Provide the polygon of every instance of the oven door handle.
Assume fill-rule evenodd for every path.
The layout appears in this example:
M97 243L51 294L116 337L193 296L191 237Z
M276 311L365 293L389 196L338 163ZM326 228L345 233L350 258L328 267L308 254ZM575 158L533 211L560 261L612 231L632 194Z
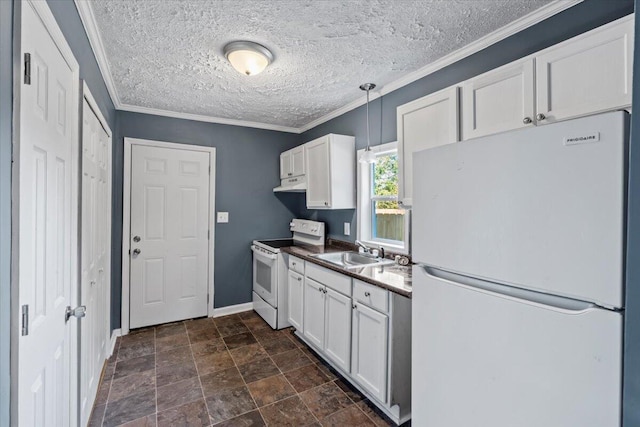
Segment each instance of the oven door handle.
M277 258L277 254L268 254L260 250L254 245L252 245L251 248L254 254L255 255L259 257L271 260L276 260Z

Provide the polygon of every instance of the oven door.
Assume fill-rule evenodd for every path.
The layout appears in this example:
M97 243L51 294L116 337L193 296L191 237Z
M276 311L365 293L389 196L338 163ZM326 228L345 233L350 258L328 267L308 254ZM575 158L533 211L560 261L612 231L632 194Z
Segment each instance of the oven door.
M253 256L253 290L263 299L273 307L277 309L277 297L278 271L277 264L278 254L270 253L265 252L255 246L252 246Z

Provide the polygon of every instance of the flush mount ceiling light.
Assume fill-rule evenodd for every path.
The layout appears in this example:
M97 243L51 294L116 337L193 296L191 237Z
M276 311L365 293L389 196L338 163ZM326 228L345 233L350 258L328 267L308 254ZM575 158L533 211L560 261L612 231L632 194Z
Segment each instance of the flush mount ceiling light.
M252 76L261 73L273 60L273 54L265 47L256 43L248 41L235 41L228 44L224 47L224 55L234 68L239 72L248 76Z
M365 163L373 163L376 161L376 157L375 153L371 150L370 143L370 136L369 113L369 92L377 86L372 83L366 83L358 87L362 90L366 91L367 97L366 105L367 107L366 111L367 121L367 146L364 152L360 158L358 162Z

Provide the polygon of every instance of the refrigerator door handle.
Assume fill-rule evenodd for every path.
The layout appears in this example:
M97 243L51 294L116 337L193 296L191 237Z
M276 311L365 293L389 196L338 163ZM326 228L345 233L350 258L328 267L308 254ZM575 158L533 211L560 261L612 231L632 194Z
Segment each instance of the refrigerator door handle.
M575 299L547 294L474 278L426 266L422 266L426 274L434 278L449 282L454 285L462 286L499 297L504 298L566 314L577 315L595 309L603 309L595 304Z

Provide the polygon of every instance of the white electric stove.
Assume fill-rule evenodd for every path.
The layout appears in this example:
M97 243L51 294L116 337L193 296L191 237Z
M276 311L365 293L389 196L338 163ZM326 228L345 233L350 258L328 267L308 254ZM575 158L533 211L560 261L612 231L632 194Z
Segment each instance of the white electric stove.
M253 252L253 301L254 309L273 329L280 329L290 326L288 319L287 288L288 284L287 265L287 256L279 250L284 247L303 245L324 246L325 240L325 226L322 222L300 219L293 219L290 223L290 230L294 233L292 238L264 240L254 240L251 248Z

